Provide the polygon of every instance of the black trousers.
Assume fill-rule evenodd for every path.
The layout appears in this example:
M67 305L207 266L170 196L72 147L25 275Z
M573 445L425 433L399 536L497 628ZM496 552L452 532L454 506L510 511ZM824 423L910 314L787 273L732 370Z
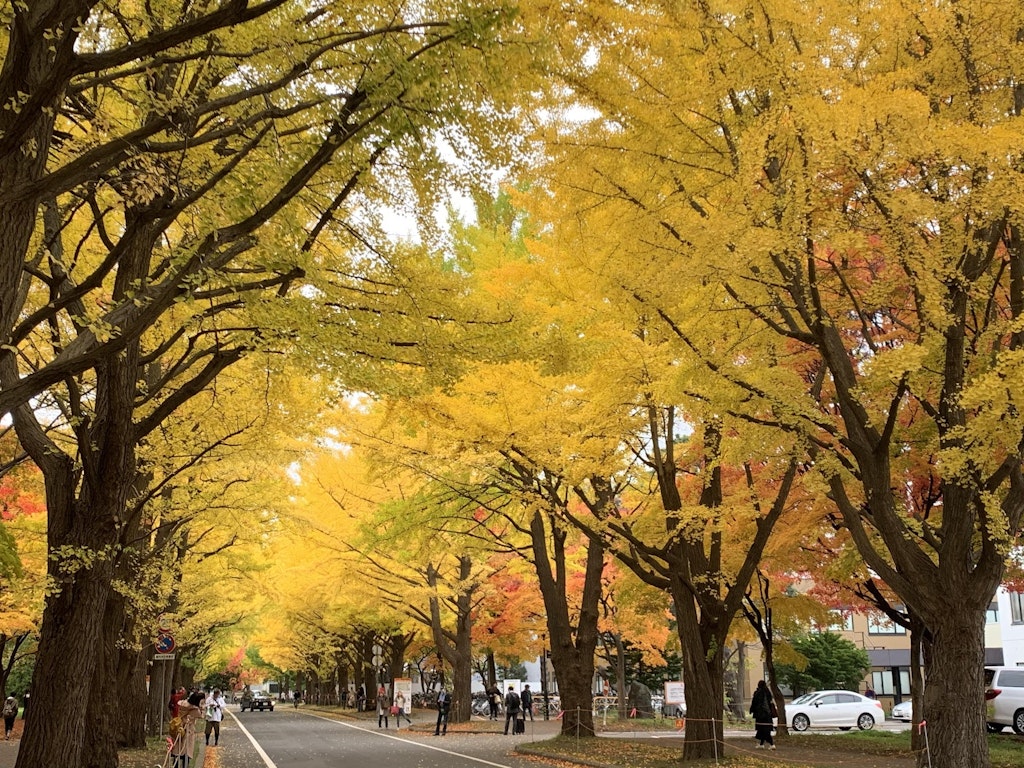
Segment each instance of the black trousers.
M446 734L449 712L444 710L439 710L435 730L435 735Z
M506 716L504 732L507 735L509 731L509 724L514 721L518 717L519 713L518 711L513 712L511 711L507 711Z

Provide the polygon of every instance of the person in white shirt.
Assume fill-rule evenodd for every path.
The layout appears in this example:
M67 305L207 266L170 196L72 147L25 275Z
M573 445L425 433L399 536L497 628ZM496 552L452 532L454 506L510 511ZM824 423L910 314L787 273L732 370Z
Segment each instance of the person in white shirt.
M205 734L206 744L210 745L210 736L212 732L214 736L214 747L219 743L220 727L226 702L219 689L214 689L212 693L208 696L205 702L206 712L206 721Z

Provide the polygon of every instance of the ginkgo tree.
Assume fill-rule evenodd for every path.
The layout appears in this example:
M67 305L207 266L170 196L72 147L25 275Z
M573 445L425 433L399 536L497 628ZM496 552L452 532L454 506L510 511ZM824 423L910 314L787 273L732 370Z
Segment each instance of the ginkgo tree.
M377 451L369 452L353 430L342 430L347 449L343 452L330 451L301 467L304 504L316 509L322 530L336 549L350 553L356 569L354 576L366 598L387 607L392 614L402 615L419 624L452 672L452 721L467 721L471 714L471 699L474 620L485 601L498 599L494 591L485 587L495 568L486 549L471 532L480 525L471 517L460 516L450 502L432 492L429 486L406 469L383 461ZM357 423L368 420L362 413L354 415Z
M806 4L782 0L743 7L701 2L649 3L638 16L616 2L584 2L548 29L561 38L560 94L590 108L587 119L546 126L549 156L544 179L554 204L534 196L566 231L585 234L589 259L609 292L617 287L704 364L706 377L746 392L746 414L800 439L868 567L925 622L934 640L923 704L930 734L930 759L958 768L988 764L983 695L984 617L1024 518L1019 372L1024 263L1019 206L1022 103L1015 64L1020 56L1022 20L1019 6L984 0L915 6L899 2ZM930 465L935 488L923 510L909 503L906 491L918 475L904 463L909 454Z
M771 418L768 410L749 419L736 408L747 397L740 388L725 386L704 376L702 360L684 348L615 283L622 277L594 271L593 262L603 251L574 229L546 231L527 239L524 252L486 248L475 254L476 282L515 316L518 363L477 369L459 388L472 393L459 408L445 406L443 419L458 425L459 445L481 443L515 467L536 467L538 489L562 482L585 504L585 515L564 504L558 514L656 588L670 593L684 660L689 719L687 755L713 754L714 737L721 737L725 644L749 582L797 480L801 450L797 440L757 425L757 419ZM736 354L748 352L752 366L772 367L754 347L735 346ZM541 195L553 208L532 207L555 218L561 204L556 197ZM721 341L723 329L707 327L702 335L711 344ZM491 444L473 437L484 424Z
M563 453L563 447L537 429L538 412L513 404L523 387L535 393L534 383L525 374L527 367L477 366L452 387L427 392L417 397L389 401L381 419L350 432L353 441L393 478L399 469L425 491L423 509L434 511L435 521L421 520L417 529L441 527L446 537L459 536L486 550L508 552L530 562L543 603L544 630L550 639L552 664L557 671L563 710L563 731L593 734L590 682L593 676L604 553L600 540L578 536L560 518L563 507L579 503L572 484L562 480L552 466L540 464L540 455L531 456L529 443L517 444L515 435L546 448L544 459ZM599 482L594 503L610 503L614 486ZM581 487L588 481L585 475L576 481Z
M110 765L117 754L83 754L82 740L95 660L88 654L73 672L62 664L71 647L101 648L100 629L112 583L124 506L135 491L138 443L154 437L165 417L254 349L282 351L294 340L300 318L314 332L313 289L288 321L270 311L304 275L325 267L340 275L359 271L349 260L331 262L315 245L327 228L347 243L344 253L373 244L355 224L365 222L371 235L378 205L411 190L430 208L446 130L459 124L459 142L488 143L502 119L499 74L480 53L496 43L510 15L504 6L457 2L403 3L291 2L109 3L84 1L7 4L2 11L5 56L0 78L0 294L0 336L0 409L12 413L20 440L46 476L53 585L44 615L34 690L40 716L30 721L18 756L21 765ZM37 403L67 413L67 451L42 431ZM340 307L334 333L352 340ZM374 179L373 169L390 161L392 170ZM487 94L478 86L493 79L496 86Z

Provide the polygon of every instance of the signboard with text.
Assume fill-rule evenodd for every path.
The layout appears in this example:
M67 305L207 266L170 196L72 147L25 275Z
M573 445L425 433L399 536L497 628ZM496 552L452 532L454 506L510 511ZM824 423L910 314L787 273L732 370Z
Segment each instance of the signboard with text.
M666 681L664 684L664 704L673 704L680 705L685 704L684 683L680 681Z

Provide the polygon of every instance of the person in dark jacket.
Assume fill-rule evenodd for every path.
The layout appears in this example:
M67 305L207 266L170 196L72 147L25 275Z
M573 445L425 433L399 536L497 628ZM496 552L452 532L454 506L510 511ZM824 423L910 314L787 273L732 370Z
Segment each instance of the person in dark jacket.
M452 698L450 693L442 687L439 692L437 699L437 707L438 713L434 736L442 736L446 734Z
M519 714L521 701L519 695L515 692L514 687L510 685L504 701L506 714L504 734L509 735L509 725L517 719Z
M489 719L497 721L499 714L499 707L502 696L499 689L496 684L486 688L486 694L488 699L489 713Z
M753 696L749 710L755 721L755 737L759 742L757 748L775 749L772 733L773 727L773 718L775 714L775 708L772 695L765 681L761 679Z
M524 715L523 720L527 714L532 723L533 720L533 695L528 684L526 684L521 695L521 704Z
M5 740L10 740L13 733L15 721L17 716L19 707L18 702L15 696L9 695L4 702L2 711L5 728Z

